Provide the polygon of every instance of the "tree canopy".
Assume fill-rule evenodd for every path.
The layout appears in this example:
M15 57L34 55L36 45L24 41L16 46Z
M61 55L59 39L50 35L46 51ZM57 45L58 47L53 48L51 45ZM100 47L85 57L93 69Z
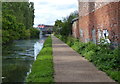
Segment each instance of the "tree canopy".
M32 30L33 32L35 30L36 31L36 34L38 34L38 30L37 32L35 29L34 30L30 28L33 28L34 22L34 3L30 2L31 3L27 2L3 2L2 5L2 43L4 44L11 41L20 39L24 39L32 37L34 36L30 36L34 34L32 34Z

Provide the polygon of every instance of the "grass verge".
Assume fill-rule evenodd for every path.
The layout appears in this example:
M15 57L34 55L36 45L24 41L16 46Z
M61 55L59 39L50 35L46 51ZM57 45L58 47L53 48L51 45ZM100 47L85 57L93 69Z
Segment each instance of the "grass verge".
M43 48L38 55L36 60L33 64L32 67L31 72L28 76L26 82L30 83L31 82L44 82L49 83L49 84L54 82L53 78L53 74L54 70L53 67L53 63L52 48L52 41L51 37L48 37L45 42Z

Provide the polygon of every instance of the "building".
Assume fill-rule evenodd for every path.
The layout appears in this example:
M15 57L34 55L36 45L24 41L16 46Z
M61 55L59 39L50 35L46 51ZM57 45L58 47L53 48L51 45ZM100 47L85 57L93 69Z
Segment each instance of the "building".
M80 36L79 31L78 18L76 18L72 20L72 36L75 38L79 38Z
M78 23L79 39L83 42L87 42L91 41L97 44L98 42L99 44L102 39L108 43L112 43L115 47L116 46L120 45L120 2L82 2L79 0L78 0L79 6L79 16ZM75 28L73 26L73 31L74 37L78 37L78 33L75 29L74 31Z

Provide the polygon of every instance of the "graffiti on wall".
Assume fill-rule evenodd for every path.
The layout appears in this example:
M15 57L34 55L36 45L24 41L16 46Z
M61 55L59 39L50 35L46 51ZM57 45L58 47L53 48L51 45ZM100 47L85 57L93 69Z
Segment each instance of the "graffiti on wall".
M81 29L79 30L80 34L80 37L83 37L83 30Z
M98 29L98 40L99 44L100 42L104 43L102 42L107 43L111 43L109 37L109 33L107 29L102 30Z
M96 43L96 30L94 28L92 31L92 39L93 43L97 44Z

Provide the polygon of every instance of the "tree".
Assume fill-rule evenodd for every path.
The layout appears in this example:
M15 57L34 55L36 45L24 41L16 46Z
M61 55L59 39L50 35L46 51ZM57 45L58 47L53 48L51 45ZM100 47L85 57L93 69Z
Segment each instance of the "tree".
M64 18L63 17L63 21L59 20L57 20L55 21L54 30L56 30L58 31L54 31L55 33L59 33L58 32L59 27L60 29L61 27L60 34L64 36L68 36L72 34L72 24L71 23L74 18L78 17L78 13L79 12L75 11L68 16Z
M53 28L53 31L57 34L59 34L62 27L63 22L61 20L57 20L56 19L55 24Z
M38 30L32 29L30 28L33 28L34 22L34 3L30 2L31 3L27 2L3 2L2 5L2 32L3 30L2 35L2 39L3 39L2 43L5 44L8 42L18 39L26 39L31 37L31 34L33 38L34 36L34 35L38 34L39 37L38 31L39 32ZM33 35L31 33L33 32L33 33L37 33Z

